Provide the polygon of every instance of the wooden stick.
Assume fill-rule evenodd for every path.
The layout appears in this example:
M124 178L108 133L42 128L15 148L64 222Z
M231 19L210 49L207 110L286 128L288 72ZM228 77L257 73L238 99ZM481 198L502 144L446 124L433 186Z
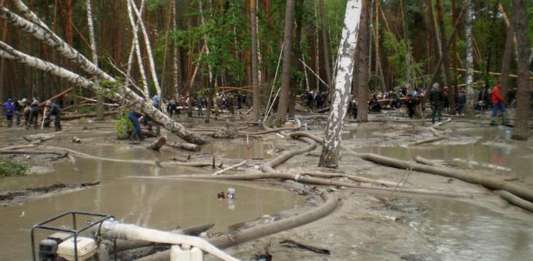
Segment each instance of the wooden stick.
M212 174L212 176L216 176L225 172L232 169L237 168L245 164L248 161L244 160L246 161L243 161L239 163L226 168L218 171Z

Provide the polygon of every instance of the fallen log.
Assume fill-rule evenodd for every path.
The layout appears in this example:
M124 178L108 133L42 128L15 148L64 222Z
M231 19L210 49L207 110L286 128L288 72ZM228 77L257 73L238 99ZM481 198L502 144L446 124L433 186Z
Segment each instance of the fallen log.
M296 247L308 250L316 253L330 255L330 251L327 249L313 246L305 244L289 239L286 239L279 242L281 244L284 246L292 247Z
M381 165L407 170L412 170L425 173L438 175L451 178L455 178L466 182L479 185L492 190L504 190L530 202L533 202L533 190L514 184L505 181L500 179L469 174L462 171L443 167L428 166L416 163L401 160L370 153L358 153L343 145L340 146L349 153L362 159ZM321 143L322 139L307 132L294 132L290 134L294 137L300 136L303 137L307 137Z
M201 147L198 145L190 143L174 142L175 143L168 144L168 143L164 145L174 148L181 149L185 150L192 151L196 152L201 150Z
M54 138L56 133L52 133L54 134L44 134L32 135L24 137L22 137L25 141L30 142L34 144L41 144L42 142L50 140Z
M240 134L252 136L257 135L262 135L271 133L275 133L283 131L296 131L300 129L300 127L281 127L283 128L279 128L267 130L259 132L240 132Z
M21 149L34 148L38 145L34 144L30 144L28 145L22 145L12 146L1 148L0 149L1 151L16 150Z
M418 145L430 143L440 141L446 139L445 137L430 137L432 138L428 138L417 141L408 145L412 146L416 146Z
M501 191L498 191L494 192L513 205L517 206L530 212L533 212L533 203L530 202L522 199L506 191L499 190Z
M69 115L62 116L61 119L62 121L66 121L75 120L83 118L92 118L96 117L96 113L87 113L87 114ZM119 111L107 111L109 112L104 112L104 116L106 116L115 115L119 113Z
M169 166L178 166L199 167L206 167L211 166L211 163L203 162L161 162L157 163L152 160L145 160L123 159L115 159L95 156L80 152L71 149L48 146L43 146L42 149L46 149L59 151L68 152L73 155L75 155L79 157L91 159L111 162L128 163L134 164L155 165L159 164L164 167Z
M496 170L505 171L509 172L513 170L512 169L500 166L494 164L479 162L471 160L466 160L458 158L454 158L453 161L455 162L459 162L465 164L469 164L479 166Z
M66 156L64 153L60 153L55 151L34 151L16 150L0 150L0 154L5 155L43 155L48 154L62 156Z
M332 178L337 177L344 177L356 182L378 184L388 186L395 186L398 184L397 183L389 181L379 180L362 177L351 175L336 173L327 173L307 172L303 172L302 175L308 175L318 177Z
M37 106L42 107L44 107L46 103L46 101L52 101L54 100L62 97L74 90L74 87L70 87L64 91L58 94L57 94L50 98L44 101Z
M215 176L223 173L232 169L237 168L245 164L248 161L243 161L239 163L226 168L218 171L212 174L212 176Z
M416 162L426 165L431 166L435 166L435 164L429 160L421 157L420 156L416 156L415 159Z
M161 137L149 145L147 148L152 150L159 151L160 148L166 144L167 140L167 138L163 136L164 137Z

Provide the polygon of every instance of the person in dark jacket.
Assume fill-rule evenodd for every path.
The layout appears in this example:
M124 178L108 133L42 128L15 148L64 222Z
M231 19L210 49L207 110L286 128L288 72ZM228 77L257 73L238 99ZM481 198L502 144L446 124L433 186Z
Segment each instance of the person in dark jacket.
M414 100L412 94L408 94L405 100L405 102L407 110L408 115L410 119L413 119L413 117L415 114L416 105L417 105L415 98Z
M173 118L173 114L175 113L177 117L181 113L179 112L177 103L175 99L171 99L168 103L167 110L171 118L172 116Z
M13 119L14 112L15 108L11 99L8 99L4 104L3 103L4 111L7 121L7 127L12 127Z
M466 104L467 99L465 90L461 90L457 96L457 100L456 98L457 104L457 114L460 115L464 115Z
M139 141L145 140L142 134L141 129L140 120L141 122L143 118L143 114L140 113L135 111L131 111L128 115L129 120L132 122L134 129L130 137L130 140L133 142L137 140L137 137Z
M61 109L58 104L54 103L50 101L46 101L45 105L47 109L46 112L47 110L45 117L45 125L49 125L51 121L51 116L54 116L54 127L56 132L60 131L62 130L61 125Z
M440 88L438 83L435 83L433 86L431 91L429 95L430 102L432 110L432 123L434 124L436 120L436 117L438 117L438 122L442 122L442 109L443 105L444 97L443 91Z
M39 104L37 100L34 100L30 106L29 117L29 118L26 122L26 129L27 131L32 124L33 124L35 129L37 129L39 125L38 122L39 116L43 117L43 113L42 110L39 106Z

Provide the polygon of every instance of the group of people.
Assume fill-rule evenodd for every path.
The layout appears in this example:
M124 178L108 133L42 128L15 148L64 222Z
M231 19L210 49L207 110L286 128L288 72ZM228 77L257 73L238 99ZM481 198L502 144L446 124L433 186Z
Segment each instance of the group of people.
M2 104L7 123L7 127L12 128L14 119L16 127L21 127L22 119L23 117L25 129L29 129L32 125L36 130L40 126L39 122L43 122L42 127L50 127L51 117L54 117L54 123L55 131L61 131L61 109L59 105L50 101L46 101L43 107L45 108L44 112L40 105L38 100L34 99L31 103L25 98L20 100L13 99L9 99Z
M315 92L312 91L307 91L301 95L302 102L304 102L309 109L312 110L313 108L320 109L324 108L326 106L328 99L329 94L326 91L313 93Z

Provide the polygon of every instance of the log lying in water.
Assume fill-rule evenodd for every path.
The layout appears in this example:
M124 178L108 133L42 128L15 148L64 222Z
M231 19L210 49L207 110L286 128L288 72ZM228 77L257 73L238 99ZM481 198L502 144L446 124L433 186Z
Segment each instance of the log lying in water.
M159 151L160 148L166 144L167 140L167 138L163 136L164 137L161 137L154 142L150 144L147 148L152 150Z
M190 143L176 142L173 143L164 145L174 148L181 149L185 150L192 151L196 152L201 150L201 147L198 145Z

